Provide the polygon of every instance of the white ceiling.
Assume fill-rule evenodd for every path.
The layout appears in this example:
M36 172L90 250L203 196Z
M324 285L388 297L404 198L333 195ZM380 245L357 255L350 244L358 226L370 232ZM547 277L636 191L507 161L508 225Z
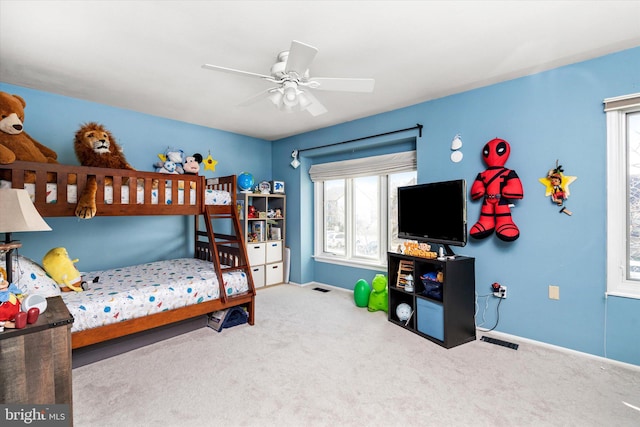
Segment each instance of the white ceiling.
M0 81L17 85L269 140L273 140L357 119L640 45L640 1L58 1L0 0ZM315 46L319 51L309 69L312 77L375 78L374 93L313 92L329 111L315 118L306 112L281 113L267 100L244 107L237 105L271 86L268 81L202 69L201 64L208 63L267 75L279 52L288 49L293 39Z

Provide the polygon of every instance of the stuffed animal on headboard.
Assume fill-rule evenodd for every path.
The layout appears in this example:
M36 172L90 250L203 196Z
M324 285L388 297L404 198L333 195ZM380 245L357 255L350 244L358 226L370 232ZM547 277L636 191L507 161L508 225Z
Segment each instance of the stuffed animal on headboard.
M154 163L154 167L156 168L156 172L162 173L177 174L184 174L183 164L185 161L186 157L183 150L170 147L168 147L164 154L157 154L161 161Z
M195 153L191 156L187 156L184 162L183 167L185 174L198 174L200 169L200 163L202 163L203 159L202 155L199 153Z
M79 162L83 166L120 169L131 170L135 170L127 161L122 150L111 133L102 125L94 122L90 122L81 126L81 128L75 133L74 149ZM94 217L97 212L96 202L95 198L97 189L97 184L95 178L90 176L87 180L86 186L79 197L75 212L76 216L82 219L89 219ZM106 177L104 183L111 186L111 178Z
M26 107L26 102L22 97L4 92L0 92L0 164L9 164L15 161L27 161L45 163L57 163L57 153L34 139L24 131L24 127L23 123L25 118L24 108ZM31 183L35 182L35 174L28 172L25 177L25 182ZM55 182L55 177L48 176L50 182ZM9 179L11 178L3 175L3 179Z
M47 274L60 286L61 290L67 292L72 290L78 292L82 292L82 278L80 273L77 269L74 264L78 262L78 259L71 260L65 247L58 247L50 250L43 258L42 265Z
M162 162L157 162L154 164L155 170L155 172L159 173L170 174L179 174L176 163L172 161L167 159Z

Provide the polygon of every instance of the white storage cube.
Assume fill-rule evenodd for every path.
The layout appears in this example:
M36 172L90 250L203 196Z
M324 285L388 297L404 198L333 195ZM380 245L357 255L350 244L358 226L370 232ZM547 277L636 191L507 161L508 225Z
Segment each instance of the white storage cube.
M255 288L264 287L265 285L265 269L264 271L265 266L263 265L257 265L259 266L251 267L251 272L254 283Z
M256 265L265 264L265 243L247 243L247 252L249 264L252 266Z
M283 261L282 241L272 241L266 243L266 263L271 263Z
M276 263L274 264L269 264L265 266L266 272L266 286L282 283L284 278L283 273L284 269L283 268L283 263Z

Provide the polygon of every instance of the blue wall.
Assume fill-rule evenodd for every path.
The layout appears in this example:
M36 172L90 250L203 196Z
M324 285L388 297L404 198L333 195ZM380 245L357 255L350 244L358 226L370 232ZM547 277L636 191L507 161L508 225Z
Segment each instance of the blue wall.
M511 211L522 236L510 244L491 237L480 241L472 240L456 253L476 257L476 287L478 295L487 295L491 283L498 282L508 287L509 297L500 305L499 331L588 353L640 365L640 300L611 297L605 299L606 273L606 126L602 103L605 98L638 92L640 88L640 47L607 56L343 124L277 141L273 149L273 170L283 171L280 179L287 181L288 205L287 241L292 253L291 281L303 283L316 281L351 289L358 278L373 279L374 271L342 267L313 261L312 187L307 172L314 159L302 153L302 166L296 170L288 166L292 149L305 149L424 124L423 137L417 140L419 182L464 178L470 184L485 167L481 155L482 146L495 136L510 141L512 151L506 166L517 172L524 186L525 196ZM566 204L574 216L561 215L545 194L545 187L538 182L557 161L564 166L565 174L579 177L570 187L571 194ZM451 140L458 133L462 135L464 160L458 164L449 161ZM491 328L496 322L496 299L490 299L484 327ZM468 219L470 226L478 219L480 203L469 201ZM560 286L560 300L549 300L548 285ZM483 315L484 299L480 299L479 324ZM350 158L349 146L342 156Z
M25 111L25 131L38 141L57 152L59 163L78 165L73 146L74 134L84 122L95 121L104 125L122 147L129 163L138 170L153 171L153 163L159 160L156 154L163 153L168 146L182 148L187 154L200 153L205 157L210 153L218 162L214 171L206 170L202 164L200 174L210 177L239 174L243 171L251 171L257 181L271 179L271 147L267 141L102 105L7 84L0 83L0 90L22 96L27 104ZM57 246L65 246L72 258L78 258L77 267L82 271L108 268L182 256L193 256L193 218L177 216L146 216L142 217L97 217L90 220L79 220L75 218L46 218L47 223L54 229L50 232L34 233L20 233L13 237L22 240L21 254L39 262L48 250ZM256 156L245 156L250 151Z
M27 100L25 130L38 140L58 152L61 163L77 164L72 146L73 135L83 121L103 122L123 146L128 160L139 170L148 170L168 144L205 155L210 151L219 162L214 175L237 174L244 170L252 171L257 179L285 180L287 193L287 244L291 249L291 281L301 283L316 281L350 289L358 278L372 279L375 271L334 266L313 261L313 187L306 171L318 160L313 151L302 155L300 169L289 167L292 149L305 149L424 124L423 137L417 140L419 183L464 177L470 183L485 166L481 158L482 145L496 136L510 141L513 151L506 166L516 171L524 184L525 196L512 211L521 232L519 240L508 244L491 237L482 241L472 241L456 253L476 257L476 287L479 295L488 294L490 284L496 281L509 287L509 298L501 303L499 323L496 330L640 366L640 300L604 296L606 283L606 132L602 101L606 98L640 91L640 47L592 60L277 141L270 144L265 141L0 83L0 90L21 95ZM38 260L53 246L66 246L72 257L80 258L79 269L90 270L190 254L192 219L180 217L143 217L99 218L88 221L66 218L47 219L54 231L43 233L21 233L22 254ZM574 216L561 215L544 194L544 187L538 182L559 159L567 174L576 176L567 205ZM460 164L449 161L451 140L458 133L462 135L464 159ZM496 320L495 300L491 300L484 327L491 327ZM373 140L366 144L393 143L416 133ZM469 202L469 221L472 225L479 215L479 203ZM560 300L548 299L548 285L560 285ZM248 149L256 156L242 156ZM341 157L352 158L351 149Z

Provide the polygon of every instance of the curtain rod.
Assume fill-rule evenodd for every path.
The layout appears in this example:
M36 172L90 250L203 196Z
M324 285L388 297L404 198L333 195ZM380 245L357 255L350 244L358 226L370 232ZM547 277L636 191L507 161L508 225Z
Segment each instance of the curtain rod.
M397 130L379 134L359 138L346 141L329 144L310 148L302 149L297 150L296 154L302 152L329 147L359 141L377 137L384 136L397 133L418 129L419 131L419 137L422 137L422 133L423 125L418 123L416 126L404 129Z

